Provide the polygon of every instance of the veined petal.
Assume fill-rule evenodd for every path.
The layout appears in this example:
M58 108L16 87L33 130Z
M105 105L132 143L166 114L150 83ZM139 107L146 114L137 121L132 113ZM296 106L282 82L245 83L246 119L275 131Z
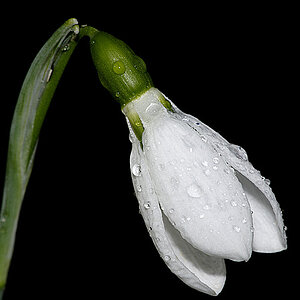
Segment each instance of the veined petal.
M161 209L156 191L154 186L142 151L139 143L132 134L133 143L133 147L130 159L130 165L132 173L132 178L135 192L139 202L140 211L142 215L151 237L160 255L172 272L180 278L184 282L191 287L199 291L212 295L217 295L222 289L224 285L226 276L226 272L224 260L220 258L211 257L196 249L183 239L179 233L164 215Z
M274 194L271 189L269 180L266 180L253 166L248 160L248 156L244 149L236 145L231 144L215 131L194 117L183 113L168 99L172 104L173 109L195 130L202 136L206 138L208 143L212 145L219 154L226 162L229 165L236 170L236 176L241 183L252 211L253 225L254 230L253 247L253 251L268 253L281 251L287 248L286 234L282 216L282 212Z

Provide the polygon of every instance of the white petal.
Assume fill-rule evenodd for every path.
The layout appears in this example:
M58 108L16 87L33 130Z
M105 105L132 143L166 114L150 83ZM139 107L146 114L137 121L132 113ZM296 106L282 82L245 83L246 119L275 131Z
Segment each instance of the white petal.
M187 115L182 112L171 102L177 113L193 128L201 135L207 137L207 142L213 146L229 165L237 171L237 177L241 182L250 205L253 212L253 222L254 230L253 251L269 253L281 251L287 248L286 234L282 216L282 212L274 194L269 185L269 181L262 177L259 171L255 169L249 161L246 152L239 146L231 144L227 141L219 134L193 116Z
M205 138L200 136L183 120L179 114L173 114L169 112L160 104L157 90L153 89L146 93L136 101L132 101L127 107L136 111L141 119L144 127L143 142L146 159L155 189L159 197L160 205L164 208L169 219L180 232L183 237L195 247L209 255L218 256L238 261L249 259L252 249L252 235L251 228L252 224L249 205L242 195L242 188L232 171L218 155L214 148L206 143ZM173 215L167 212L174 210Z
M254 239L253 242L253 250L258 252L269 253L281 251L286 249L286 239L283 231L279 230L283 227L283 222L280 227L278 224L282 222L281 210L278 205L273 204L273 208L269 199L249 180L241 174L237 172L237 175L241 183L246 194L252 210L253 212ZM269 195L271 192L269 188L264 191L267 191ZM276 219L276 215L278 216L278 220Z
M179 277L185 283L195 289L211 295L216 295L222 290L226 276L225 264L223 259L211 257L194 248L185 241L162 213L159 204L158 198L154 187L146 164L138 142L134 141L130 161L133 182L137 198L139 202L140 210L146 225L155 245L161 256L171 271Z
M164 119L157 120L154 124L150 124L145 131L144 138L148 142L145 153L151 176L159 196L160 204L165 210L167 216L180 232L183 238L190 242L193 246L209 255L217 256L238 261L250 259L252 249L252 236L251 229L252 223L250 209L247 201L243 196L242 187L232 171L214 149L193 130L181 121L169 117ZM168 213L173 209L173 214Z

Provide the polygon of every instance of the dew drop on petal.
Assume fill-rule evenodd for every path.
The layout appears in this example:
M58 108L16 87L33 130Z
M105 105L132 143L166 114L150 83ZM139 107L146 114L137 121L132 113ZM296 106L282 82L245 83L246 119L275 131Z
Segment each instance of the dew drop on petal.
M207 140L206 136L202 135L200 135L201 140L206 143L207 141Z
M141 176L141 166L138 164L134 164L132 168L132 172L134 176Z
M196 184L193 184L187 187L187 192L190 197L197 198L201 196L201 192L202 192L200 187Z
M235 225L233 227L234 231L239 232L240 232L241 229L239 229L241 228Z
M164 258L165 261L170 261L170 259L171 259L169 255L165 255Z
M214 163L217 164L219 163L219 158L218 157L214 157L213 160Z
M143 205L145 209L149 209L151 205L150 206L150 202L148 202Z
M236 207L237 205L236 200L235 202L234 200L230 202L233 207Z
M271 182L270 179L266 179L265 177L264 182L268 185L270 185Z

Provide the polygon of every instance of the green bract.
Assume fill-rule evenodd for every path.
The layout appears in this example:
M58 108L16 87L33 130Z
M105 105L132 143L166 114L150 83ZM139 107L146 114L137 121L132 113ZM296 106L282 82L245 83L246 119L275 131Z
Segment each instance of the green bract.
M147 71L146 65L143 60L134 53L124 42L105 32L100 31L91 38L90 44L92 57L97 70L100 81L102 84L123 107L129 102L145 92L146 91L153 86L151 78Z

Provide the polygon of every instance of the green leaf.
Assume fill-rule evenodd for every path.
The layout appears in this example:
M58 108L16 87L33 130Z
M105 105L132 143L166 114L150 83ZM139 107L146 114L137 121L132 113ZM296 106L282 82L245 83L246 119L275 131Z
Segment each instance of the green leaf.
M2 296L12 255L19 214L26 188L31 172L36 148L41 127L51 100L66 65L78 42L79 27L76 19L69 19L55 32L38 53L31 66L23 83L15 110L11 127L6 172L1 213L0 218L0 298Z

